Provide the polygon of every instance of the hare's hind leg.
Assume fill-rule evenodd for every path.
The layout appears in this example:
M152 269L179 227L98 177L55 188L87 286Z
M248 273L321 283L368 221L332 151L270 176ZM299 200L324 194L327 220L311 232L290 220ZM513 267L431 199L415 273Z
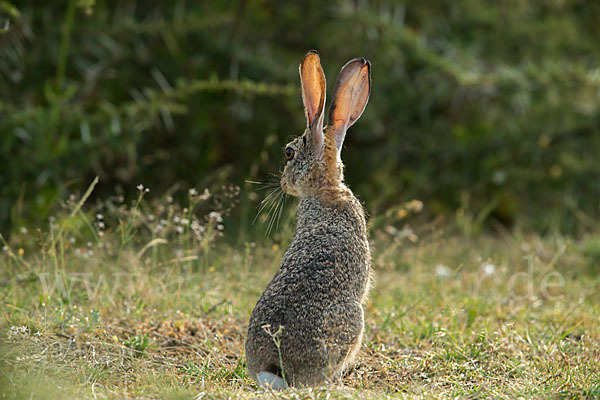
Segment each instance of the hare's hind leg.
M353 344L350 348L342 364L341 368L340 373L342 373L348 368L354 365L358 353L362 344L363 339L364 325L364 319L362 325L362 327L358 336ZM361 310L362 312L362 307Z
M364 327L364 312L360 303L356 301L340 303L331 308L330 316L331 320L331 329L329 333L331 342L335 344L335 350L331 351L330 356L331 374L336 377L341 377L344 371L353 364L362 343Z

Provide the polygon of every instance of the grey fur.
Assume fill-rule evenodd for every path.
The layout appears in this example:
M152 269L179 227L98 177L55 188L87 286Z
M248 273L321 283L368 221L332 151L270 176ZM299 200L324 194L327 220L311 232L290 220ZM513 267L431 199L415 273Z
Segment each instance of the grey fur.
M299 197L296 231L290 247L285 254L279 269L260 297L251 315L245 349L250 376L260 384L259 376L267 376L264 372L283 377L289 386L315 386L340 376L345 368L352 363L361 345L364 328L364 305L370 284L371 262L364 211L360 203L343 182L343 167L339 159L332 132L325 132L325 143L314 143L312 138L319 137L310 129L323 129L317 126L308 128L303 134L288 145L295 150L294 158L287 163L281 178L282 188L289 194ZM332 169L326 161L327 154L338 159ZM279 349L272 335L282 327L277 338Z

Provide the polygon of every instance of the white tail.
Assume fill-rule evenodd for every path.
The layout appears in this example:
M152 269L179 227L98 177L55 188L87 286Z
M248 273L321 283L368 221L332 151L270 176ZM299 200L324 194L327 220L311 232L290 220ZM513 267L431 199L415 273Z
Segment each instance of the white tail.
M285 390L288 386L284 379L272 373L264 371L262 371L257 374L258 376L258 381L261 388L265 389L269 388L273 390Z

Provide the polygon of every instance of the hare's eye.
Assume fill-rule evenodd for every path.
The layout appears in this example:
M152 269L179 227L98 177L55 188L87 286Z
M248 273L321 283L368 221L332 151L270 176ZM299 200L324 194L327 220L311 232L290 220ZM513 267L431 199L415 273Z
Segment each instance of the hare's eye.
M285 150L285 154L286 158L288 161L292 160L295 154L295 152L293 148L289 147L288 146Z

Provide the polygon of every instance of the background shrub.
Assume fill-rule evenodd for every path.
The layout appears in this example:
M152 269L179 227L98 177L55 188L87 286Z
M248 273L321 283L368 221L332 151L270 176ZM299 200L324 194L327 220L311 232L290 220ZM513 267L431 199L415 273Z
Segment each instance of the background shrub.
M304 52L313 47L321 52L330 92L340 66L354 56L365 56L373 62L373 97L362 119L349 131L343 156L347 165L347 179L373 215L413 198L424 200L424 216L453 215L458 211L473 213L481 220L545 231L552 228L574 233L587 229L600 214L600 166L595 159L600 149L600 24L600 3L582 0L481 2L476 0L392 1L254 1L152 2L71 0L58 7L55 2L0 2L4 29L0 41L0 232L46 218L60 198L86 187L95 175L101 178L94 195L112 194L120 186L127 196L135 196L138 182L159 193L177 183L195 188L231 182L242 186L242 205L254 203L245 180L265 180L282 165L281 148L291 136L300 133L304 126L297 67Z

